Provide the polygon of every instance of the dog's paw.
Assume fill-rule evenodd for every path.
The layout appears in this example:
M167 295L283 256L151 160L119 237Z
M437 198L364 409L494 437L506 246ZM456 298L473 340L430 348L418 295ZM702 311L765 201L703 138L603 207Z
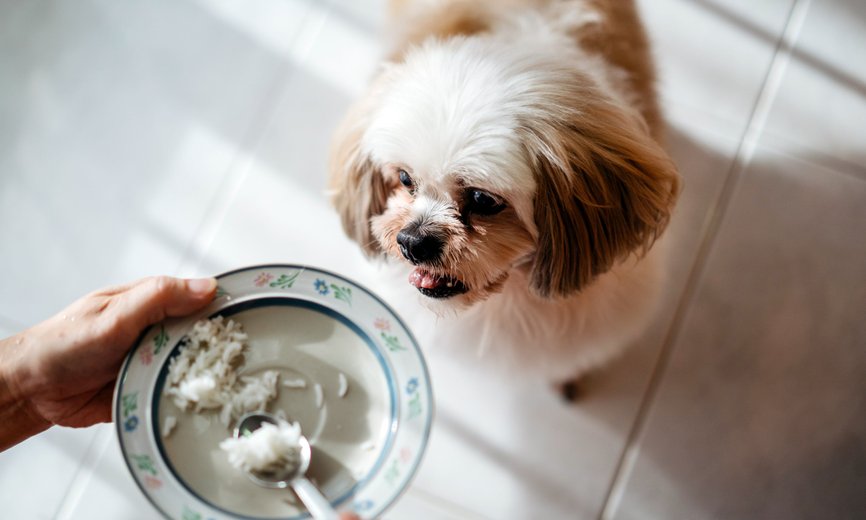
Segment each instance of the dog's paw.
M577 402L581 395L581 387L579 379L572 379L570 380L556 384L555 388L557 392L563 400L568 403L573 403Z

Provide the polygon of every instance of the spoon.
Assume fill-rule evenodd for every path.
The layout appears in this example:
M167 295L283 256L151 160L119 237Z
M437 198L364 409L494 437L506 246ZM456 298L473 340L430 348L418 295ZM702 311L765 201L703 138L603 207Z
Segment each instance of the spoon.
M299 439L300 453L299 463L294 467L290 466L272 473L247 472L250 479L255 483L263 487L283 489L291 487L305 505L312 517L318 520L338 520L337 514L328 501L321 493L305 476L310 464L312 455L311 447L305 436L301 435ZM251 433L260 428L263 423L279 424L275 416L267 413L259 412L243 415L234 431L235 438Z

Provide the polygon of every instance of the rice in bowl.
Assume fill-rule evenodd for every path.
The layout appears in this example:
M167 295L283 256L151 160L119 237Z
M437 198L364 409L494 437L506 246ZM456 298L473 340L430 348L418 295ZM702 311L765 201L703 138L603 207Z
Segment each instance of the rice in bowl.
M221 423L227 427L243 414L255 411L265 411L268 403L276 397L279 373L275 371L267 371L259 376L238 377L237 373L244 361L245 345L248 337L239 323L218 316L208 320L200 320L194 324L179 352L169 363L166 393L171 396L176 406L182 410L191 410L197 413L218 409Z

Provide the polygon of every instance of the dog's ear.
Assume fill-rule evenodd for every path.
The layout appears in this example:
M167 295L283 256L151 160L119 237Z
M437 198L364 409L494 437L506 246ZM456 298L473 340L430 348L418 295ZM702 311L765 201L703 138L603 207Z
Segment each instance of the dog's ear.
M531 273L531 284L534 291L544 297L566 296L579 291L595 278L632 253L643 255L667 225L679 188L679 177L670 158L650 136L646 126L638 115L613 103L600 102L594 106L583 106L567 117L551 124L527 124L527 147L534 164L537 192L534 204L534 217L538 232L538 241Z
M365 110L361 106L350 112L335 135L330 161L330 176L329 185L332 202L340 216L344 230L348 236L357 242L369 257L382 253L381 247L371 233L370 218L384 212L388 196L391 190L387 185L380 169L361 149L361 140L365 126Z

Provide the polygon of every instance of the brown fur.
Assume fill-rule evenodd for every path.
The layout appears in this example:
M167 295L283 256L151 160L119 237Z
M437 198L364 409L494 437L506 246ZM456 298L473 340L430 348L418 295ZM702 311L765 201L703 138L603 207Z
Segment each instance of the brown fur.
M348 236L357 242L368 256L373 256L383 253L379 243L373 236L370 227L370 218L385 211L387 199L396 186L387 184L385 178L369 158L363 156L360 149L360 142L363 132L363 124L366 107L362 105L349 115L338 130L335 137L330 166L330 183L331 199L340 216L344 230Z
M648 39L633 1L629 0L587 0L586 4L602 13L604 19L601 23L587 26L575 34L575 38L584 49L600 54L609 63L628 73L624 88L636 94L640 104L638 108L647 124L651 134L656 141L661 143L663 127L663 122L656 98L655 87L656 77Z
M559 93L552 106L564 107L563 116L555 121L528 121L524 124L528 152L533 159L538 191L535 203L535 218L539 233L536 256L530 274L532 288L541 296L561 297L578 291L631 253L645 251L666 226L679 189L679 180L674 166L658 144L663 129L654 91L654 74L646 37L632 0L587 0L584 4L604 14L601 23L588 24L574 31L575 42L626 73L617 88L636 101L633 113L612 107L604 92L594 92L577 75L570 91ZM382 240L397 233L405 223L396 213L388 224L379 222L379 233L370 232L371 217L387 218L386 203L393 191L402 187L388 179L359 154L359 141L364 127L366 111L363 106L350 115L337 136L331 167L332 199L341 216L345 231L371 256L394 248L394 239ZM443 1L439 8L414 17L411 1L393 0L391 13L404 21L395 28L399 40L393 59L399 60L406 48L429 37L467 36L489 30L498 10L525 6L556 6L563 0L463 0ZM494 262L471 262L471 256L487 255L488 260L513 253L519 248L495 243L499 237L516 237L520 245L528 235L516 218L491 225L505 227L467 238L461 258L447 262L447 274L458 274L476 285L493 274L483 270Z
M535 163L537 193L534 208L539 235L535 260L531 274L532 286L541 296L565 296L579 290L631 253L646 251L666 226L678 194L679 180L675 167L661 147L648 135L641 120L611 106L599 93L581 92L580 81L576 78L573 84L574 91L562 95L591 101L582 105L579 111L567 111L559 122L526 121L526 143ZM561 107L565 99L556 101Z
M632 251L645 251L666 226L679 190L679 179L674 166L659 145L663 126L654 90L655 76L646 36L633 2L625 0L589 0L585 4L603 14L601 23L587 24L574 33L575 41L586 50L603 56L605 61L628 73L621 88L641 101L636 108L644 120L630 119L603 103L581 107L583 113L560 122L558 126L543 129L528 121L530 152L535 158L538 195L535 204L535 219L540 233L536 258L531 271L532 287L542 296L564 296L579 290ZM443 3L438 14L413 21L403 45L416 43L430 36L442 37L466 35L486 30L489 17L504 6L497 0L467 2L458 0ZM555 101L557 106L570 107L577 100L605 100L603 93L581 91L582 82L576 77L573 90ZM391 10L398 14L409 11L406 0L394 0ZM522 0L511 4L536 5L551 4L557 1Z
M418 44L428 38L433 37L441 39L458 36L469 36L487 31L490 27L492 13L487 3L470 0L456 0L449 2L444 2L439 8L435 8L431 11L425 10L422 16L416 16L413 12L409 3L404 0L396 0L391 3L391 13L394 18L400 20L396 35L395 50L391 56L392 61L399 61L406 50L410 47Z
M633 0L584 0L586 6L602 14L603 20L598 24L589 24L576 31L573 35L577 44L586 50L601 55L605 61L628 73L625 88L635 93L641 104L639 108L655 140L662 142L663 119L656 100L655 87L656 77L647 37ZM550 6L563 3L563 0L443 0L440 5L432 10L425 10L422 16L415 16L412 8L414 3L410 0L391 0L390 5L391 17L397 21L395 29L398 35L392 59L398 60L406 49L430 37L444 38L459 36L469 36L487 31L498 10L536 6Z

